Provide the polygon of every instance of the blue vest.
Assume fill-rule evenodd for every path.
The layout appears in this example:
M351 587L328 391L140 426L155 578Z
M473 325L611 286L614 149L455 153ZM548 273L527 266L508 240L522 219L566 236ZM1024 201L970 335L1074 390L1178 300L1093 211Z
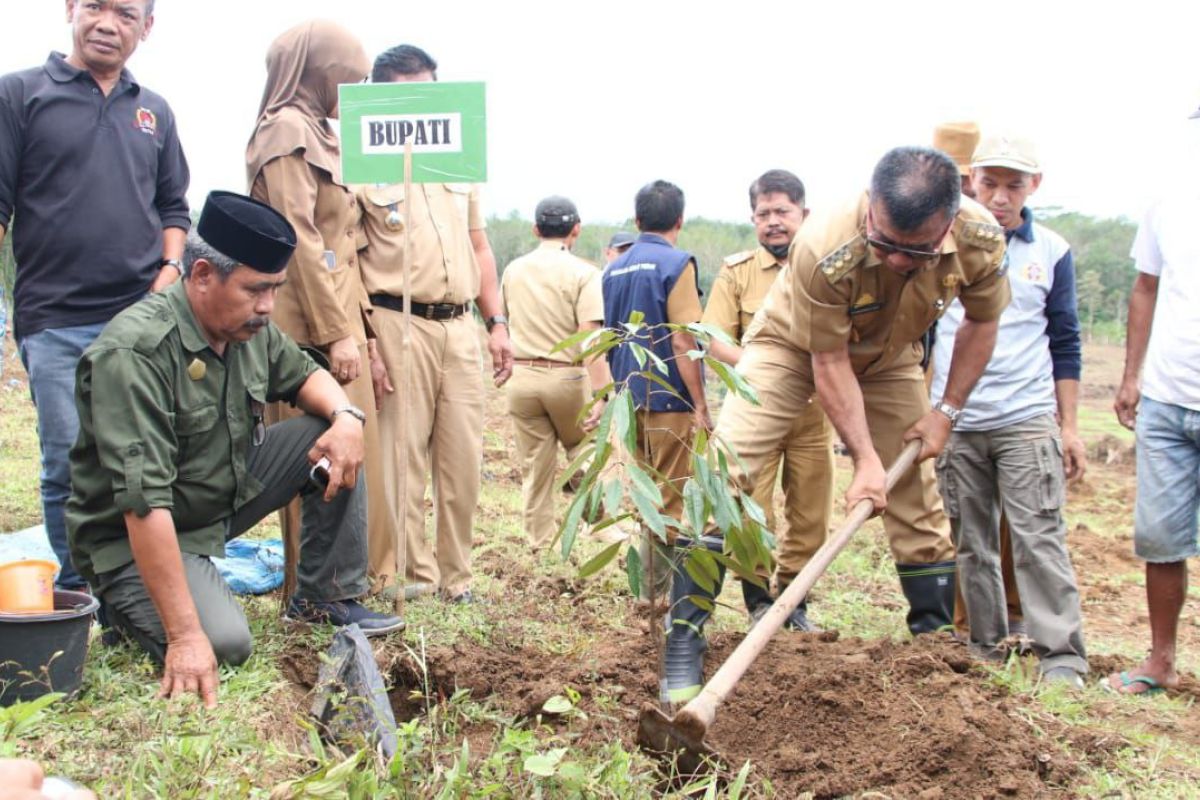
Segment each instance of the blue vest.
M668 372L664 376L649 359L644 366L640 366L627 343L608 351L608 357L613 379L619 383L626 380L637 408L660 412L692 412L691 395L682 380L676 364L669 331L666 327L668 296L686 267L693 259L689 253L675 248L658 234L642 233L628 250L605 268L602 280L605 326L615 328L628 321L633 312L640 311L644 314L643 327L633 341L653 352L667 364ZM634 373L652 371L673 387L679 396L673 395L660 385Z

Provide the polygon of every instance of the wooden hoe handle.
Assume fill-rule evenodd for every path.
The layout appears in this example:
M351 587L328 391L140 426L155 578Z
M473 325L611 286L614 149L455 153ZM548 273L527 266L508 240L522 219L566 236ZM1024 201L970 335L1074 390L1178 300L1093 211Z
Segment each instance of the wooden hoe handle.
M715 718L716 708L727 696L792 612L806 596L814 584L861 526L873 515L873 504L868 498L856 504L843 524L820 548L779 598L752 629L697 696L685 705L675 717L676 724L683 723L692 729L706 730ZM916 439L908 443L887 472L886 489L889 493L898 480L915 462L921 450L922 440Z

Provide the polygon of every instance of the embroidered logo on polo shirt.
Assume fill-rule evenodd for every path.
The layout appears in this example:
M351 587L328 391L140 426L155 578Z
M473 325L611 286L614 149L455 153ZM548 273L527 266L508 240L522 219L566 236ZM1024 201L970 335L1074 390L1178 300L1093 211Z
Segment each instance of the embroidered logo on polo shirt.
M157 127L157 122L156 115L150 110L140 106L135 113L135 121L137 128L143 132L151 135L155 135Z
M1034 283L1040 283L1044 281L1046 276L1046 272L1042 265L1036 262L1030 262L1020 269L1021 277L1025 280Z

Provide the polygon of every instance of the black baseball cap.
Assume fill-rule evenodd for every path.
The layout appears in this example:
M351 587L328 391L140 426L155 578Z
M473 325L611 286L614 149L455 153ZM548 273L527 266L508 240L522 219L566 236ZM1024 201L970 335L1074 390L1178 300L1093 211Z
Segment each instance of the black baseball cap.
M618 231L609 239L608 248L613 249L617 249L630 246L636 241L636 235L626 231Z
M572 225L580 221L578 211L575 205L570 199L560 196L550 196L540 201L535 210L535 222L539 224Z

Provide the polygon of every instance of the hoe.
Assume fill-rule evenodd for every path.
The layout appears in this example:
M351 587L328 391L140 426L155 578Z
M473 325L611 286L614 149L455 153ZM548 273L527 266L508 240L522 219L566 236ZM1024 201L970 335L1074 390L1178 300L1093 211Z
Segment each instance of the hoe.
M681 775L699 774L709 763L724 764L724 760L704 740L715 718L717 707L724 701L765 646L860 527L872 514L873 504L865 498L855 505L841 527L824 544L713 676L700 693L672 717L668 717L659 709L649 704L643 705L639 720L638 742L646 750L665 757L677 757ZM912 440L903 450L887 473L886 487L889 492L903 473L914 463L921 449L921 440Z

